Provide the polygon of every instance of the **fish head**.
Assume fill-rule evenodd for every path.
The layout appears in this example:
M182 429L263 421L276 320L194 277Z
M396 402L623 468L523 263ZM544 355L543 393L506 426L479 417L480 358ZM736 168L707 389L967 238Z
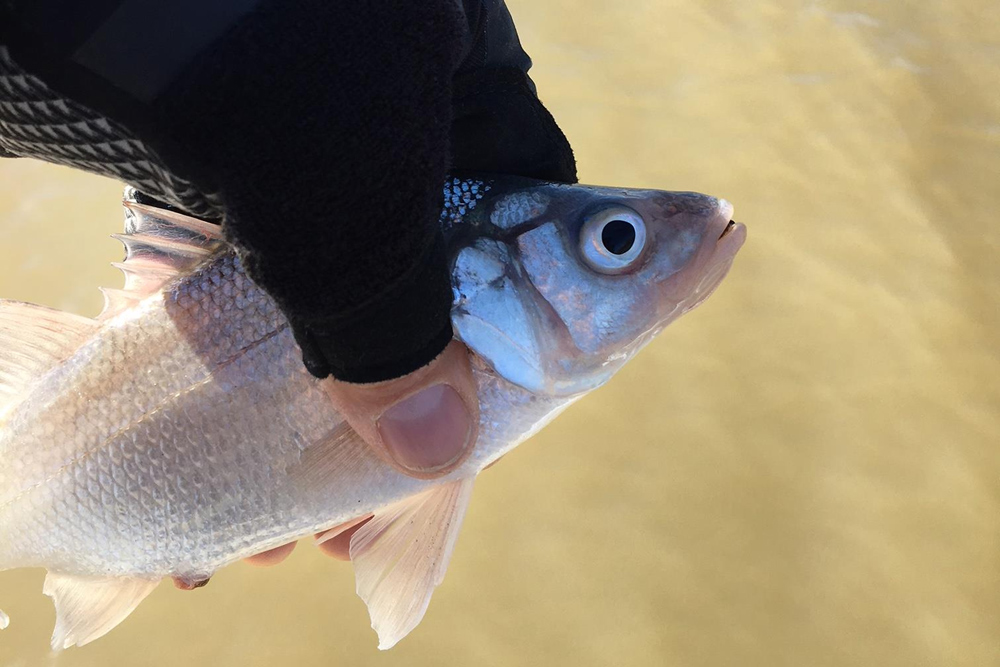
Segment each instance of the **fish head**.
M552 396L576 396L603 384L671 321L703 302L723 280L747 234L743 225L732 222L733 208L727 201L700 194L556 184L507 185L501 181L482 197L455 250L452 276L455 295L452 318L456 336L506 380L536 393Z

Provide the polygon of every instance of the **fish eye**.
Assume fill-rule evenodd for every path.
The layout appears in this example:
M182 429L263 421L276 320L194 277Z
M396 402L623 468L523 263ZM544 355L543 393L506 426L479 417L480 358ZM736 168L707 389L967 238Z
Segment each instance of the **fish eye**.
M602 273L613 274L625 272L635 264L640 258L646 242L646 228L643 219L636 211L621 205L615 205L601 210L587 217L581 230L580 247L583 258L590 268Z

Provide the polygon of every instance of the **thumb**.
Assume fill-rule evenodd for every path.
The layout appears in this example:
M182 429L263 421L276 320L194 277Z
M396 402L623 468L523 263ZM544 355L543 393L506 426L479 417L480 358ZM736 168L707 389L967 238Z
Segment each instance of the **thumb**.
M323 381L324 390L350 425L373 449L380 457L405 474L422 479L433 479L451 472L467 458L478 435L479 404L466 346L453 340L439 356L429 364L404 377L372 384L353 384L330 379Z

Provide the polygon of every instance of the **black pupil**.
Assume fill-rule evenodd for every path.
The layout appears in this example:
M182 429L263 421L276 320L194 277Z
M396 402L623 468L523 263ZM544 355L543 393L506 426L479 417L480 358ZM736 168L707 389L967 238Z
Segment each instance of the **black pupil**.
M612 220L603 227L602 234L602 243L608 251L616 255L621 255L629 251L632 247L635 241L636 235L635 229L631 223L623 220Z

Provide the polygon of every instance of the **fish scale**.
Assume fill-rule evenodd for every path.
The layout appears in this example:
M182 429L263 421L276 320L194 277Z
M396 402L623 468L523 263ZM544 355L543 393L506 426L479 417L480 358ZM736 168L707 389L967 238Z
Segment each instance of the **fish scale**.
M455 335L467 345L480 408L479 436L464 461L440 479L424 480L405 475L373 452L338 414L320 382L306 372L290 328L277 304L246 276L237 254L221 239L217 226L127 201L125 291L106 290L106 311L96 320L0 301L0 569L41 565L49 571L43 591L54 598L57 610L54 648L90 642L124 619L163 577L198 583L232 562L316 532L374 515L350 540L359 593L365 599L382 648L388 648L417 625L445 571L477 473L536 432L574 401L604 382L667 322L705 299L723 277L743 239L740 225L729 235L729 204L701 195L557 185L519 179L475 178L448 181L441 224L452 259ZM587 236L595 214L626 207L645 225L649 246L633 265L606 273L599 261L616 262L613 253L585 260L578 244L596 242Z

